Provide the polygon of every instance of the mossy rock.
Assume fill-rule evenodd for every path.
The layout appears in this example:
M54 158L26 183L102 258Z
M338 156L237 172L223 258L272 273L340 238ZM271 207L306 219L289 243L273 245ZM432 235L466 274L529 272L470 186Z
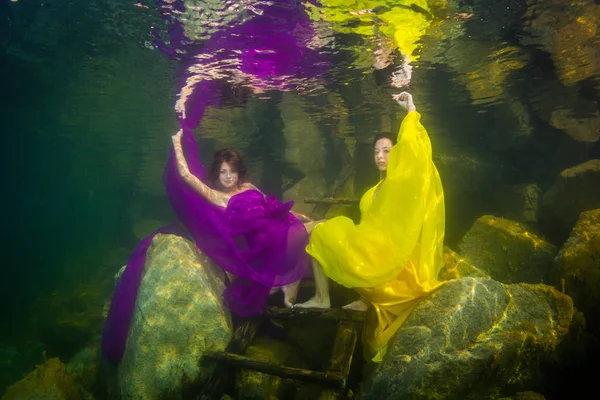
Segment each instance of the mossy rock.
M93 394L95 398L105 398L105 382L101 367L102 359L100 348L100 342L101 336L99 335L90 342L90 344L81 350L73 357L69 360L66 366L68 374L79 387L84 389L88 393Z
M47 360L43 365L39 365L23 379L9 387L3 396L2 400L78 400L82 399L78 389L75 383L68 374L65 365L57 358Z
M543 377L543 362L554 358L557 348L569 331L574 310L572 299L547 285L515 284L507 285L491 280L479 278L465 278L449 281L437 291L417 305L404 325L390 343L388 353L365 385L364 400L447 399L475 400L499 398L538 384Z
M443 281L447 280L456 279L467 277L473 277L490 278L488 274L480 270L463 257L462 257L457 253L453 251L448 247L444 247L443 257L444 265L438 275L438 279Z
M562 171L550 189L544 194L538 218L541 228L555 241L562 244L568 237L571 230L575 225L581 212L600 208L600 160L594 159Z
M135 310L130 327L126 350L122 361L118 368L118 385L121 398L166 399L178 399L192 387L200 388L214 370L214 362L201 358L206 350L224 350L232 334L232 324L230 314L222 302L223 283L220 278L218 268L207 258L198 252L194 244L178 236L160 234L155 236L148 251L144 274L138 292Z
M466 259L493 279L506 283L516 283L520 282L533 283L540 283L547 280L551 269L552 261L557 252L556 248L542 238L531 232L521 223L488 215L478 218L459 243L459 251Z
M557 277L557 285L564 285L565 293L573 298L575 306L585 314L589 329L593 332L600 333L600 286L600 208L582 213L569 238L559 252L554 261Z

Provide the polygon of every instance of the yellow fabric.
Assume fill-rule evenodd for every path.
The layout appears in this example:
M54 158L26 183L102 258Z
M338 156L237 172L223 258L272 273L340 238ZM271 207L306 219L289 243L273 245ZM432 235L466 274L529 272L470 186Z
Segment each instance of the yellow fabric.
M320 0L319 5L306 4L309 9L309 15L315 20L324 20L330 22L335 30L342 33L353 33L368 37L382 34L393 40L404 55L409 56L411 60L417 60L415 53L418 42L432 22L426 14L431 12L427 0ZM383 5L387 10L376 15L368 11ZM361 23L350 23L357 20ZM421 12L417 11L417 7L421 9Z
M365 193L360 202L361 214L360 224L356 225L347 217L337 217L315 226L306 251L319 262L328 277L349 288L354 288L375 308L374 316L367 328L366 340L375 360L380 362L388 342L421 298L436 290L443 283L436 280L443 263L442 257L445 217L443 190L438 172L432 160L431 144L427 132L420 122L420 114L416 111L408 113L402 123L397 143L390 152L387 170L387 177Z

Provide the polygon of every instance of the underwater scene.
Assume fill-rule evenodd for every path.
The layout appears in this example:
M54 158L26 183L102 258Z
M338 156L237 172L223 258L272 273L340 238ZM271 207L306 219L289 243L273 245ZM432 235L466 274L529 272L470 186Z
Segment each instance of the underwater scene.
M1 399L204 399L462 399L547 400L581 398L595 392L600 360L600 0L4 0L0 5L1 127L4 139L5 258L1 281L0 386Z

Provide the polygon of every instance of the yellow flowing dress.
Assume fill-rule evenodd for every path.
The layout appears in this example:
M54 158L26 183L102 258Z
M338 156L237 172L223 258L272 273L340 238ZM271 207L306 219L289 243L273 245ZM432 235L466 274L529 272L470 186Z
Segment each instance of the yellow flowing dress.
M360 202L361 220L357 226L348 218L342 216L333 218L315 226L306 251L318 261L329 278L348 288L353 288L375 308L367 323L364 339L374 361L380 363L387 349L388 343L420 300L440 287L444 283L436 280L443 263L442 257L445 220L444 195L440 178L432 159L431 143L427 132L420 122L420 113L413 111L407 114L401 125L397 143L390 152L386 178L365 193Z

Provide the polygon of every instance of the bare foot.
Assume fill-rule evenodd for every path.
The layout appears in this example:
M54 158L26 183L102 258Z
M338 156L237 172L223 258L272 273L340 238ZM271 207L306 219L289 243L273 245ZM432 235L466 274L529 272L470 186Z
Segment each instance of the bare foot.
M358 300L341 307L344 309L349 310L362 311L364 312L368 310L368 304L362 300Z
M281 288L281 289L284 294L284 303L287 308L292 308L297 296L301 280L298 280L282 287Z
M330 304L330 300L328 299L323 299L317 298L316 296L304 303L295 304L294 307L297 308L314 308L327 309L331 307Z
M270 289L269 296L272 295L276 293L280 290L281 290L281 287L273 287Z

